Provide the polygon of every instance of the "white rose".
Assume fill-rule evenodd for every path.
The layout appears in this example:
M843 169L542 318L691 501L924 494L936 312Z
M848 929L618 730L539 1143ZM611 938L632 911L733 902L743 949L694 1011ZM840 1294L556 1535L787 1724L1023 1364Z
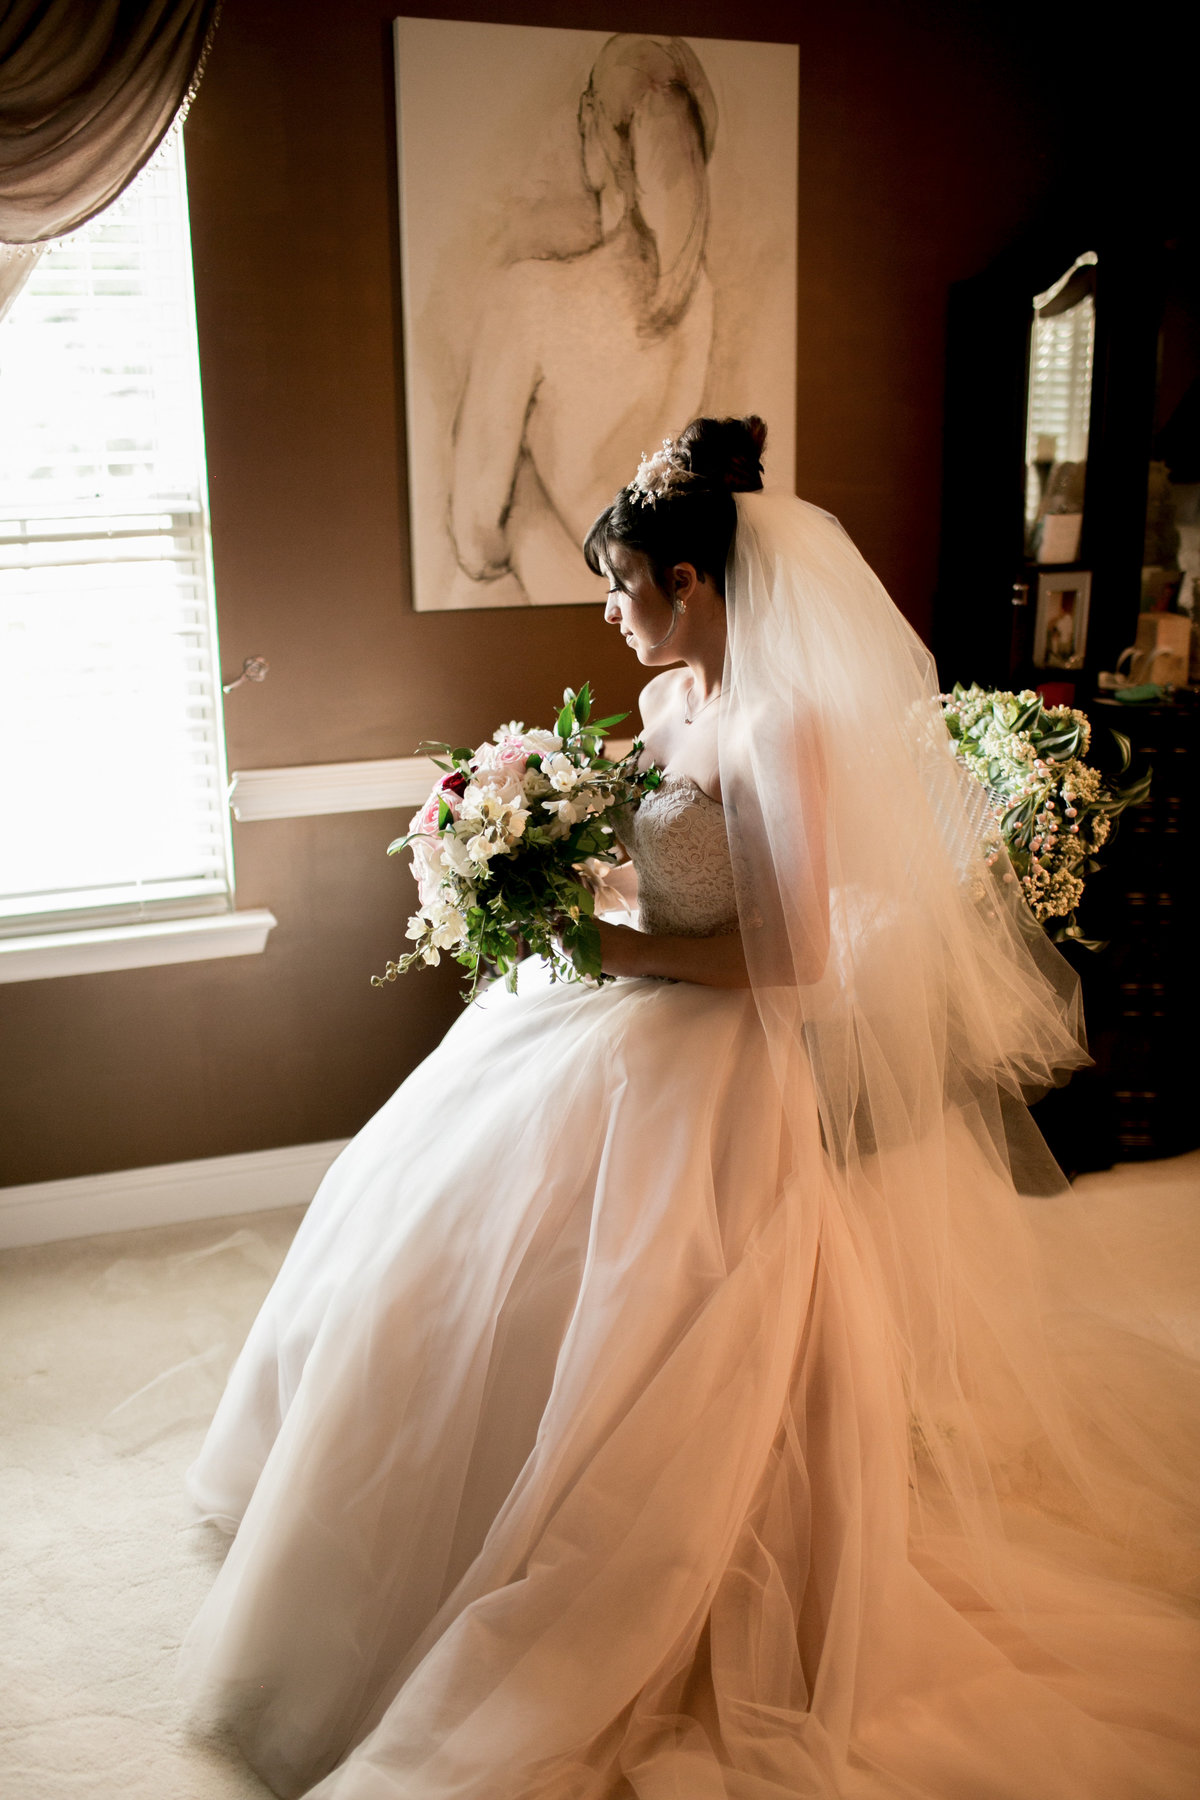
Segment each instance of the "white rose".
M413 841L410 847L412 852L411 871L417 884L422 905L431 900L437 892L447 871L440 840L422 837Z
M532 729L522 735L531 753L536 754L544 758L551 756L561 751L561 740L555 733L540 729Z
M511 804L521 799L524 793L522 778L511 765L498 765L477 770L472 785L468 787L463 796L461 816L467 818L480 816L477 809L480 800L485 796L499 802Z

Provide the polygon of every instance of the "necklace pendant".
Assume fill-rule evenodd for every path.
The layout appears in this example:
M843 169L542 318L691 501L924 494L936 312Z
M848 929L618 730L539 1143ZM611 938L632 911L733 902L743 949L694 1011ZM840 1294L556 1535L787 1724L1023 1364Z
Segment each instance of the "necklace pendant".
M690 725L698 715L722 697L720 688L707 700L693 712L691 706L695 691L693 685L685 699L683 721L684 725Z

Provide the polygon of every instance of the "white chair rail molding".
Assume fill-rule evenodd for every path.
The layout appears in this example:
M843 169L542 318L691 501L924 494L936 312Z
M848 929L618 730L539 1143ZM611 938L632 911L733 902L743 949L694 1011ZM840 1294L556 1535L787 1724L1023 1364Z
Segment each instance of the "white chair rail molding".
M0 938L0 984L261 953L277 920L268 909L249 910L4 938Z
M434 766L424 756L253 769L233 772L230 782L230 802L234 818L238 823L356 811L369 811L420 805L427 796L435 774Z

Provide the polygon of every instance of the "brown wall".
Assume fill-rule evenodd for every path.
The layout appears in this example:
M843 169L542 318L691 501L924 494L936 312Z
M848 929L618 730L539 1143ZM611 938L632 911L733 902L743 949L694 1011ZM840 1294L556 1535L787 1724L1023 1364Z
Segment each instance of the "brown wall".
M424 735L475 741L503 717L543 718L561 685L590 675L606 706L632 703L639 673L593 609L415 616L410 607L389 5L377 0L229 0L186 132L223 666L235 670L250 652L270 659L268 682L230 696L227 719L230 768L407 755ZM927 629L937 554L945 298L950 283L985 266L1026 224L1047 188L1047 152L1038 107L992 27L965 28L956 9L917 5L609 4L532 0L526 6L467 6L459 17L801 43L799 489L838 513L918 628ZM367 981L401 943L409 877L382 854L397 820L371 813L236 827L238 905L271 907L280 921L263 956L0 987L0 1028L9 1057L0 1103L0 1182L23 1182L333 1137L353 1132L433 1043L457 1010L453 972L424 973L379 993Z

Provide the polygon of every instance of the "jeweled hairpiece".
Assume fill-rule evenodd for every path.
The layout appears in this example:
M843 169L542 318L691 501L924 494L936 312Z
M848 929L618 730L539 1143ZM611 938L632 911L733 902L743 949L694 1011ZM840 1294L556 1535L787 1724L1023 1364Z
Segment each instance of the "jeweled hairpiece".
M661 448L651 457L643 453L639 466L627 490L637 498L642 505L654 506L659 498L681 491L694 484L699 478L689 465L685 453L680 451L673 439L664 438Z

